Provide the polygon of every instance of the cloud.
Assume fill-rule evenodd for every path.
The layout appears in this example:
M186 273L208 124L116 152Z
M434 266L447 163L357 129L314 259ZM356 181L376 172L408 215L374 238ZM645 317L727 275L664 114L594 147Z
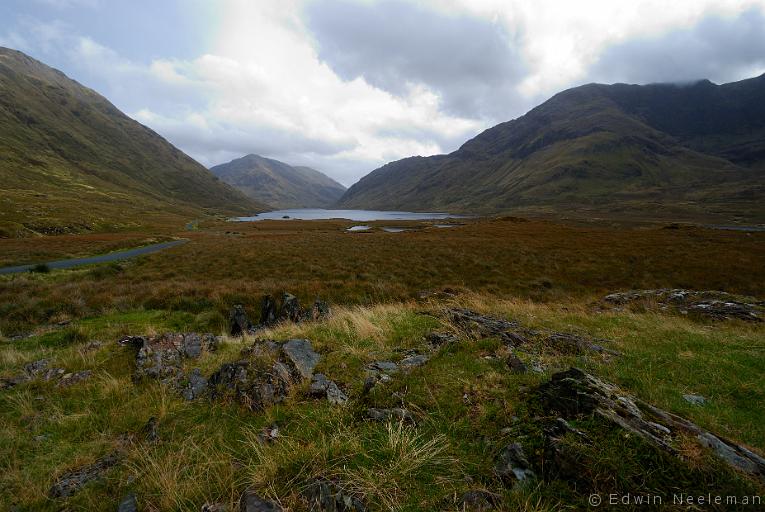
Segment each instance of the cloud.
M518 101L515 87L525 75L526 69L515 36L502 23L467 13L450 14L410 2L398 0L375 3L365 3L343 0L338 2L310 2L306 8L307 27L316 39L319 57L344 79L349 80L362 77L371 84L396 95L404 95L411 86L422 84L439 95L444 111L471 118L503 118Z
M761 74L765 69L765 17L760 10L750 10L733 18L708 17L686 30L673 31L649 38L634 39L607 49L602 55L591 71L592 79L606 81L621 81L637 83L660 82L682 82L705 78L720 83L733 81Z

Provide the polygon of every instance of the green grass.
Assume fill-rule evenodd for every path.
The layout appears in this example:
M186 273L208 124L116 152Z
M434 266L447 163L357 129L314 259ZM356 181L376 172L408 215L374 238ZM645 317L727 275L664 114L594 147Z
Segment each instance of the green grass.
M546 374L510 374L504 363L505 350L497 339L462 342L440 349L426 365L362 395L365 364L378 360L401 360L405 349L425 349L423 335L433 330L457 330L436 317L417 313L438 304L394 303L369 307L336 307L333 317L325 322L283 326L262 334L277 339L308 337L323 357L317 369L336 381L352 398L348 405L340 408L309 398L305 384L295 389L287 402L255 414L232 402L184 402L174 391L154 382L132 383L132 350L114 343L121 335L197 329L207 325L206 314L161 310L133 311L88 318L29 339L0 345L0 372L7 376L28 362L45 357L68 370L93 369L94 378L65 390L43 382L32 382L0 393L0 492L3 511L15 503L19 510L58 510L62 503L44 497L55 475L120 448L126 458L99 483L89 485L65 503L72 510L113 510L122 495L133 490L146 510L196 510L207 501L235 503L243 488L251 485L295 511L303 508L301 492L314 476L334 477L364 497L371 510L450 510L467 489L486 489L498 495L502 510L582 510L590 492L712 492L762 495L762 486L733 473L705 451L683 446L683 460L671 457L595 419L576 423L598 441L595 448L567 438L570 447L590 468L579 481L545 480L510 491L492 473L494 457L509 442L521 442L532 459L539 456L541 437L531 390L556 370L575 364L616 383L645 400L685 416L702 426L762 452L765 448L761 404L765 378L762 366L763 327L730 322L705 325L683 318L645 313L592 313L582 302L540 304L468 294L457 299L458 304L520 321L528 327L561 330L610 338L623 355L608 362L598 355L562 356L542 347L520 353L522 358L539 357L548 367ZM417 426L364 422L365 408L400 406L408 407L417 417ZM253 340L227 340L218 351L188 363L208 375L223 362L238 359L239 350ZM141 428L152 415L159 419L159 443L142 442ZM261 427L278 423L282 437L264 446L255 441ZM680 396L690 391L706 395L709 404L691 408ZM106 343L93 352L83 350L92 338Z

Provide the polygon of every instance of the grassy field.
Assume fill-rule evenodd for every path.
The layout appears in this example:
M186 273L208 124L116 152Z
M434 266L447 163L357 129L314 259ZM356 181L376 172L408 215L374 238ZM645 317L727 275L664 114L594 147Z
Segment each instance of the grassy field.
M577 365L643 399L762 454L765 450L765 417L759 404L765 402L765 326L734 321L705 322L669 313L600 310L593 303L607 292L635 288L677 287L719 290L762 297L765 293L765 235L703 229L617 228L507 219L469 221L465 225L439 229L428 223L405 223L412 232L383 233L378 222L371 233L345 233L348 221L232 223L203 223L198 230L160 235L188 237L191 243L132 261L71 270L0 277L0 328L6 337L21 332L30 337L0 340L0 378L14 375L27 363L45 358L68 372L92 369L93 377L66 389L38 379L0 392L0 510L113 510L127 491L137 494L142 511L197 510L207 501L235 505L243 489L251 487L290 510L305 510L304 489L316 477L336 478L365 501L370 510L460 510L459 499L467 490L484 490L496 497L496 510L585 510L590 493L652 493L670 498L673 492L763 496L765 489L755 480L736 473L692 441L681 444L676 458L601 420L587 419L574 423L595 441L590 445L567 440L588 469L575 481L541 478L510 489L492 471L498 452L510 442L521 442L530 461L544 456L539 423L546 419L535 404L532 391L557 371ZM115 342L123 335L197 331L225 334L229 306L242 302L254 317L262 294L292 291L306 304L319 295L333 303L333 315L325 321L279 326L259 336L281 340L297 337L309 338L322 357L317 369L336 382L351 399L343 407L309 397L307 382L292 390L288 401L256 414L231 401L184 401L176 390L156 382L133 383L134 351ZM517 354L528 363L537 360L542 371L514 374L506 366L507 348L499 338L476 339L443 318L443 309L459 306L517 321L524 327L605 338L622 356L608 358L596 353L569 355L539 344L524 348ZM0 241L8 261L22 261L27 253L45 259L105 252L147 240L141 233ZM433 353L427 364L364 393L365 365L376 360L400 361L408 350L426 350L424 336L433 331L453 332L460 340ZM55 477L114 451L121 453L121 463L65 501L46 497ZM225 338L219 350L189 364L208 376L224 362L235 361L254 338ZM416 425L370 422L364 418L367 407L406 407L417 417ZM150 417L158 418L158 443L144 442L142 431ZM278 424L281 437L265 445L256 439L264 426ZM708 400L704 406L689 405L682 394L700 394ZM455 295L419 299L420 292L447 289Z

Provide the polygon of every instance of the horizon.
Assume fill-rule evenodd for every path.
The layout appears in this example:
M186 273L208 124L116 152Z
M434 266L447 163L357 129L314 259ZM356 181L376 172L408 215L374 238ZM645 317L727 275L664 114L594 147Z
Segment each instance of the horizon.
M687 2L659 9L650 0L630 5L596 2L569 9L531 9L529 2L405 1L297 1L253 4L236 0L152 3L107 4L101 0L35 0L30 2L12 1L0 6L0 45L22 51L100 93L129 116L146 125L208 168L253 153L294 165L314 167L347 187L383 164L406 157L449 153L483 130L518 117L559 91L589 83L681 83L707 79L720 85L765 73L765 1Z

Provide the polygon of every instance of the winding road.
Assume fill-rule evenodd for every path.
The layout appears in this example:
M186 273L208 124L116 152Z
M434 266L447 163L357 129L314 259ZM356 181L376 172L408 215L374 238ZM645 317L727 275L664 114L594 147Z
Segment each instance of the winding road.
M153 253L179 245L186 243L189 240L174 240L145 246L127 250L89 257L55 261L44 263L51 269L66 269L85 265L117 261L133 258L139 256ZM0 268L0 274L9 274L27 272L36 266L34 263L29 265L13 266Z

